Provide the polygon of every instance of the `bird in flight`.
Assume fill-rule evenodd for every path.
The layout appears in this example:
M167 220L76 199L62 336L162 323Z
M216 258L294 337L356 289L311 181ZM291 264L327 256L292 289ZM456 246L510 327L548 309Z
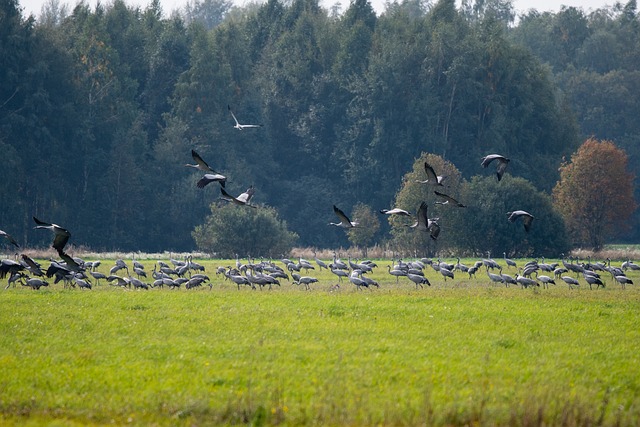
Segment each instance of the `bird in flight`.
M443 182L448 176L440 176L436 175L435 171L432 166L430 166L425 160L424 166L427 177L427 180L416 180L416 182L424 184L439 186L443 186Z
M428 207L427 202L423 201L419 207L416 216L416 220L414 224L406 226L422 231L429 232L432 239L436 240L440 232L440 227L436 219L429 219L427 212Z
M408 211L398 208L394 208L392 209L384 209L380 210L380 213L387 215L394 215L407 216L411 216L411 215Z
M452 197L440 192L436 190L435 189L434 194L442 198L444 200L439 202L437 201L434 203L443 205L450 204L459 207L466 207L466 205L462 204Z
M226 177L218 173L209 166L196 151L192 149L191 151L192 157L196 163L194 164L185 164L186 167L190 167L206 172L204 176L197 182L197 188L203 188L207 185L212 182L219 182L222 187L225 187L226 181Z
M217 172L211 168L202 158L196 151L192 149L191 152L192 157L196 163L194 164L185 164L186 167L190 167L206 172L204 173L208 173L210 172L215 174Z
M334 205L333 204L333 209L336 216L340 219L340 223L336 223L330 222L329 225L332 225L344 228L350 228L357 227L358 223L352 221L348 218L344 212Z
M239 205L253 207L251 208L256 208L256 206L250 204L250 201L254 194L255 190L253 186L250 186L245 192L236 197L231 196L224 188L220 188L222 195L222 199Z
M231 105L228 105L228 109L232 116L235 122L234 128L240 130L242 130L246 128L258 128L264 126L261 124L240 124L233 112L230 106Z
M54 239L52 247L58 251L59 253L63 251L71 235L69 231L63 228L56 224L50 223L45 222L38 219L34 216L33 219L36 224L35 229L48 229L54 233Z
M499 182L502 178L509 162L511 160L499 154L491 154L482 158L481 165L486 169L490 163L494 160L498 161L497 162L496 171L496 175Z
M205 174L197 183L197 187L199 188L203 188L207 185L212 182L219 182L219 183L221 187L225 187L226 181L226 177L220 174L215 173L213 174Z
M10 235L2 230L0 230L0 237L4 238L10 243L19 248L19 246L16 240Z
M518 218L522 218L523 224L526 232L529 232L534 218L531 214L525 211L521 210L517 210L515 211L507 213L509 222L515 222Z

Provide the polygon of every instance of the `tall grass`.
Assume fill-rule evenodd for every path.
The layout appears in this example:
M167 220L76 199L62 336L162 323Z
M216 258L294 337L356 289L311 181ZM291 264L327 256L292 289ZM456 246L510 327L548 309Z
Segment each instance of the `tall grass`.
M442 281L429 270L432 287L419 291L407 279L396 284L381 265L373 277L379 280L381 288L362 292L345 283L331 293L335 279L329 272L311 272L322 280L309 292L285 282L271 291L240 290L212 273L217 262L205 262L214 283L213 289L129 291L101 285L88 292L55 286L35 292L19 287L0 292L0 424L31 425L125 425L488 425L522 426L545 425L640 425L639 328L640 292L634 284L623 291L612 283L600 290L570 290L561 284L546 290L491 286L485 278Z

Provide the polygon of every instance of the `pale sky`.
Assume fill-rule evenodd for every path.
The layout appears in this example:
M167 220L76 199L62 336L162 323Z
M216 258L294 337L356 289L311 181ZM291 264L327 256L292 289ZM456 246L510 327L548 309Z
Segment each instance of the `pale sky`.
M587 12L606 6L612 6L617 0L560 0L559 2L556 0L514 0L513 3L517 14L519 14L533 8L539 11L558 11L562 5L569 6L580 7ZM33 14L37 17L40 13L42 6L46 0L20 0L20 6L24 8L23 15ZM161 0L161 2L165 16L169 16L172 11L176 9L181 8L187 3L187 0ZM339 1L342 5L343 9L347 7L351 0L321 0L321 2L327 9ZM384 9L385 0L372 0L372 4L377 13L381 13ZM151 0L125 0L127 4L139 5L143 7L149 4ZM69 10L78 2L76 0L60 0L60 2L69 4ZM242 6L245 2L253 0L233 0L235 4ZM103 4L108 4L111 0L101 0ZM89 0L89 4L95 5L96 0ZM628 0L618 0L624 4Z

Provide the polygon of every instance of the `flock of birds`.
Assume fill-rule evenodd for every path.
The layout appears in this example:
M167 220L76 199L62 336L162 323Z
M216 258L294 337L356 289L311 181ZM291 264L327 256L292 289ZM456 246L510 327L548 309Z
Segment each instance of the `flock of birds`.
M519 267L516 262L504 256L502 265L488 255L469 266L462 264L458 256L456 264L437 259L423 258L405 262L401 258L386 264L387 273L377 273L378 265L372 260L354 261L349 257L346 263L334 253L332 261L324 261L314 256L313 262L300 257L295 261L285 258L278 261L248 261L244 264L237 256L235 266L217 266L215 275L236 285L239 290L244 287L255 289L272 289L273 285L281 286L281 279L307 289L320 280L308 272L325 270L336 276L337 282L330 286L329 291L339 290L345 279L358 290L376 288L388 283L388 277L395 277L397 285L403 277L417 289L432 285L426 273L431 270L444 281L453 280L460 275L470 280L484 274L488 283L511 286L548 288L550 284L565 283L572 289L581 284L581 279L588 284L590 289L604 287L609 279L624 287L634 282L626 275L628 270L640 270L640 266L628 259L619 266L612 266L610 258L603 262L578 262L571 258L568 262L563 257L561 262L547 263L544 259L528 261ZM129 265L124 259L117 259L113 265L99 271L101 261L88 261L75 257L60 261L51 259L47 269L25 254L21 254L19 260L3 259L0 263L0 279L8 278L5 289L19 285L36 290L61 282L65 288L76 288L90 290L103 281L112 286L127 289L148 290L152 288L193 289L207 286L212 289L215 282L205 273L205 267L188 256L183 260L170 259L170 264L160 260L154 263L152 272L148 272L143 264L134 258ZM58 243L64 241L64 234L55 224L38 226L53 230ZM3 234L7 240L11 237Z
M433 240L437 240L441 230L439 223L439 218L428 218L428 204L424 201L418 206L413 224L405 224L406 226L420 231L427 232ZM487 168L494 160L496 163L496 171L497 181L501 180L510 161L510 159L498 154L491 154L482 158L481 166ZM436 187L443 187L447 176L437 175L433 167L424 161L424 168L426 176L426 180L417 180L418 183L430 185ZM507 213L507 218L511 223L521 219L523 223L525 231L529 233L534 217L529 212L522 210L515 210ZM335 223L331 221L329 224L347 229L351 228L358 227L358 221L351 221L347 215L340 209L334 205L333 209L340 222ZM440 199L434 203L442 205L449 205L461 208L467 207L453 197L438 190L434 190L434 194ZM379 212L386 215L395 215L413 218L413 215L408 211L397 207L390 209L383 209Z
M143 265L134 259L131 271L125 261L119 259L107 274L97 271L100 261L89 262L66 254L65 248L71 236L68 230L56 224L42 221L34 216L35 228L49 230L53 235L53 246L61 260L51 259L47 269L23 253L17 260L3 259L0 263L0 280L8 277L7 286L19 284L36 290L49 285L48 279L53 279L55 283L63 282L64 286L92 289L92 283L99 284L101 279L112 285L125 288L146 289L157 287L180 288L183 284L187 290L208 284L211 290L213 285L210 278L204 273L204 267L196 263L189 257L183 261L171 259L172 266L159 260L150 274L154 281L149 282ZM404 276L418 288L432 285L424 273L428 266L441 275L445 281L460 273L469 275L470 280L483 267L490 282L526 287L555 284L555 280L562 280L571 287L579 285L580 274L590 286L605 286L602 272L608 272L612 278L623 286L633 283L626 275L626 269L640 269L637 265L629 261L618 267L612 267L609 259L607 263L577 263L562 261L562 265L531 261L520 267L515 275L508 274L502 270L517 267L514 261L507 259L505 254L505 269L490 258L479 260L470 268L461 263L450 264L440 260L423 259L407 262L399 260L388 265L388 274L396 278L396 283ZM310 262L301 258L296 262L286 259L281 260L283 268L272 261L242 264L236 256L236 267L218 267L216 273L240 287L245 285L254 289L279 285L280 278L308 288L319 280L307 273L316 267ZM339 281L331 289L338 288L345 278L359 289L380 286L379 282L369 277L377 266L373 261L353 262L350 257L345 264L334 252L333 262L326 263L316 257L315 264L320 270L325 269L335 275ZM256 189L252 186L236 197L226 191L226 177L213 169L194 149L190 152L195 163L184 165L205 173L195 184L201 189L214 182L220 185L220 199L237 205L257 208L251 202ZM407 210L396 208L379 210L381 214L403 216L414 220L408 227L428 234L435 241L440 233L439 218L429 218L427 202L422 201L414 215ZM493 162L498 182L502 179L510 160L500 154L492 154L482 157L481 166L487 169ZM443 189L446 176L437 175L433 167L425 162L424 167L426 179L416 182ZM333 210L339 221L328 223L346 230L359 226L357 221L352 221L341 209L334 205ZM523 209L506 213L508 220L514 222L521 218L526 232L530 231L534 217ZM438 204L466 208L463 203L440 191L434 190ZM238 130L261 127L261 124L241 124L229 105L229 111ZM18 249L20 244L9 234L0 229L0 237ZM126 270L126 275L117 273ZM575 272L576 277L568 275Z
M220 185L221 199L238 205L256 208L256 206L251 204L251 200L255 192L255 188L251 186L237 197L231 195L225 190L226 177L212 169L208 164L196 151L192 149L191 154L195 163L184 165L201 171L205 173L197 182L197 188L203 188L210 183L217 181ZM437 240L440 232L439 218L428 218L428 206L426 202L422 202L419 206L414 217L409 211L400 208L384 209L379 212L386 215L399 215L414 219L413 223L406 226L422 232L428 232L432 240ZM502 178L510 161L511 160L499 154L490 154L482 158L481 166L486 168L495 161L496 167L496 177L499 182ZM433 167L425 161L424 168L427 178L416 182L442 188L447 176L437 175ZM330 225L346 229L360 227L357 220L352 221L343 210L333 204L333 210L340 222L329 222ZM522 218L525 230L529 233L534 216L523 210L515 210L507 213L508 220L512 222ZM435 204L448 205L463 208L467 206L454 198L438 190L434 190L434 194L440 199ZM228 109L235 123L234 128L240 130L263 127L261 124L241 124L228 104Z

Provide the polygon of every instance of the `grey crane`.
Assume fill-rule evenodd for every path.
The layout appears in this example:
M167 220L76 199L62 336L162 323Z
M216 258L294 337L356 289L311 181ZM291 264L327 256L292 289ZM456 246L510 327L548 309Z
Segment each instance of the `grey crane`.
M225 176L218 173L212 173L210 174L206 174L197 182L196 186L201 189L210 183L214 182L218 182L221 187L225 187L227 178Z
M38 290L42 287L46 287L50 285L47 281L37 278L31 278L26 281L25 286L31 287L34 290Z
M310 284L318 282L318 279L314 277L308 276L302 276L298 278L298 279L295 283L304 285L305 289L309 290L310 288Z
M197 169L206 173L218 173L210 167L195 150L191 149L191 153L193 160L197 163L193 164L185 164L186 167L189 167Z
M411 214L407 211L399 208L393 208L391 209L383 209L379 211L381 213L386 215L390 215L409 216L410 218Z
M220 188L222 196L221 199L231 202L238 205L244 206L248 206L253 208L257 207L249 203L250 202L255 192L253 185L251 185L248 189L237 197L231 196L224 188Z
M330 269L331 273L332 273L338 277L338 281L341 282L343 277L348 277L349 273L345 270L333 268Z
M128 272L129 272L128 267L125 262L121 259L117 259L114 266L110 269L110 275L114 274L120 270L124 269Z
M450 205L463 208L467 206L463 204L458 201L454 198L446 194L440 192L436 190L434 190L434 194L438 196L444 200L439 202L437 201L434 203L438 204L445 205Z
M237 285L238 289L240 289L240 285L246 285L250 286L255 289L255 288L249 281L246 277L240 275L236 275L228 274L227 277Z
M517 267L517 266L516 262L512 260L507 258L506 256L506 252L503 252L503 258L508 267L513 267Z
M228 106L228 110L233 118L235 123L234 128L240 130L242 130L246 128L258 128L264 126L261 124L241 124L237 119L230 106L229 104Z
M579 286L579 281L576 279L570 276L562 276L561 278L564 282L568 284L570 289L572 289L573 286Z
M19 246L16 240L10 235L4 231L2 230L0 230L0 238L2 238L6 239L9 243L13 245L17 248L19 248Z
M550 283L555 285L556 284L553 278L550 277L546 275L537 275L537 271L536 274L536 279L543 283L544 287L548 288L548 284Z
M533 215L523 210L516 210L511 212L507 212L509 222L514 222L520 218L522 219L525 231L528 232L530 231L532 223L534 219Z
M54 235L54 240L52 246L55 249L59 252L64 250L64 248L71 236L70 232L64 228L60 227L59 225L42 221L33 216L33 221L37 224L35 229L47 229L51 231Z
M583 276L585 280L589 285L590 289L592 289L592 285L596 285L599 289L600 286L605 287L605 285L599 277L595 275L591 274L589 274L586 270L583 274Z
M627 261L622 263L621 266L622 270L626 270L625 271L628 269L635 270L635 271L640 270L640 266L629 259L627 259Z
M390 265L387 265L388 270L389 274L396 277L396 283L398 283L400 275L401 276L406 276L408 275L407 271L406 271L402 269L392 269Z
M417 289L419 285L421 288L424 288L423 284L427 284L427 286L431 286L431 284L427 278L421 275L414 274L408 273L410 274L407 274L408 279L414 283L416 285L416 289Z
M530 286L539 286L539 285L536 280L526 277L517 274L516 279L517 283L521 284L524 288L526 288Z
M318 258L316 253L314 251L314 260L318 266L321 271L323 268L328 270L329 268L325 262Z
M92 288L91 284L87 281L81 279L77 277L74 277L74 281L77 286L81 289L86 289L91 290Z
M61 258L64 262L65 266L71 271L75 272L84 271L84 269L81 264L62 250L58 250L58 253Z
M348 269L348 265L341 260L342 259L338 258L336 252L334 252L333 255L333 262L332 264L333 268L344 270Z
M0 279L4 279L8 274L9 276L22 271L26 268L18 262L8 259L4 259L0 261Z
M96 281L96 285L99 285L99 280L102 279L106 279L107 277L106 275L100 272L95 272L97 271L90 270L90 274Z
M339 223L329 222L329 225L331 225L347 229L356 227L358 226L358 222L351 221L347 215L340 209L335 205L333 205L333 211L340 221Z
M440 232L440 227L436 219L429 219L427 211L428 211L428 207L427 202L423 201L420 205L417 211L416 217L416 221L411 225L407 225L408 227L416 229L422 231L430 233L430 237L434 240L436 240Z
M503 281L507 287L510 284L514 284L514 285L518 284L518 283L515 278L512 277L512 276L505 273L502 273L502 270L500 270L500 276L502 277Z
M32 275L41 277L45 274L42 270L40 264L36 262L28 256L25 254L21 254L22 259L21 263Z
M497 180L499 181L501 180L510 161L510 159L498 154L490 154L482 158L481 166L487 168L491 162L495 160L497 163L496 168L496 172Z
M437 186L443 186L443 183L447 176L440 176L436 175L435 171L432 166L425 161L424 166L425 171L427 178L426 180L415 180L419 183Z
M464 264L460 262L460 257L457 257L457 262L454 267L455 270L458 270L462 272L467 272L469 271L469 267Z
M361 289L363 287L367 287L368 289L368 284L365 280L360 277L362 273L360 270L353 270L351 274L350 274L348 278L351 283L355 285L357 289Z
M614 277L617 282L621 284L622 288L624 289L626 288L626 284L633 284L633 281L626 276L624 275L616 275Z
M495 283L505 283L505 281L501 274L497 274L491 273L487 268L487 274L490 280Z
M441 267L440 266L439 271L446 282L447 277L454 279L454 272L446 268Z

